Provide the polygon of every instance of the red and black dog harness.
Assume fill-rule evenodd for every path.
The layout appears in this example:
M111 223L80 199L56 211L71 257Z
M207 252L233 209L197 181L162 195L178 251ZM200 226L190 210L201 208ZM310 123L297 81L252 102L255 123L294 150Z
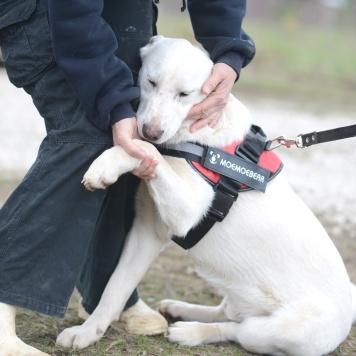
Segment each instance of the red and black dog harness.
M157 146L158 150L162 154L186 159L189 164L211 185L215 193L214 199L208 212L198 225L191 229L185 237L172 236L172 240L185 249L189 249L196 245L206 234L216 222L221 222L227 215L233 203L237 200L239 192L254 189L264 192L266 188L267 182L274 178L281 170L283 165L278 156L272 151L268 151L266 145L266 136L260 127L253 125L243 141L240 143L235 143L223 149L218 149L193 143L187 142L172 146Z

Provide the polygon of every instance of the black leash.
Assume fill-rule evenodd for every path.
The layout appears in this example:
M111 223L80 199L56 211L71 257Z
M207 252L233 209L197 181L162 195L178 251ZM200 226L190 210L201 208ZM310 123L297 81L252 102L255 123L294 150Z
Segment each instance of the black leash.
M356 136L356 125L347 126L328 130L303 134L298 135L295 139L289 139L282 135L275 138L271 140L266 142L266 150L272 150L281 146L285 146L289 148L294 145L300 148L308 147L316 144L334 141L349 138ZM277 144L273 145L274 141Z

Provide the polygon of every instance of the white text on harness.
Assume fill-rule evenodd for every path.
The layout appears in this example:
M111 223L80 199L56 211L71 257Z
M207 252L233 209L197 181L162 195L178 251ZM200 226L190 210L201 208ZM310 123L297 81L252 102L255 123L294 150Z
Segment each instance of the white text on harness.
M263 183L265 179L265 176L253 171L254 170L247 169L244 167L236 164L224 159L221 159L220 161L220 165L244 175L246 175L248 177Z

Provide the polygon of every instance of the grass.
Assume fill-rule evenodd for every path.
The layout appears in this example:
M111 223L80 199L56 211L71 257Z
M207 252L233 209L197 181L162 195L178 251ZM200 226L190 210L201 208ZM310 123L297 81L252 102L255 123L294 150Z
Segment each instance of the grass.
M336 29L300 28L302 27L284 25L279 28L273 24L265 24L251 23L249 27L251 35L256 42L257 51L255 59L243 73L242 87L279 94L300 96L304 99L313 100L314 96L328 100L340 101L346 104L353 104L356 87L356 75L354 59L356 58L356 47L354 43L354 34L345 30L341 31Z
M122 332L117 324L113 325L98 343L82 351L64 349L55 345L56 336L66 327L81 323L76 314L76 301L73 297L65 320L60 320L43 316L24 310L18 317L17 323L19 336L26 342L54 356L98 356L137 355L154 356L158 355L187 356L250 356L254 355L241 349L238 345L231 343L226 343L192 347L181 346L167 342L163 336L148 337L144 336L131 336ZM151 268L139 287L140 296L149 304L154 306L156 302L163 298L173 298L182 299L186 301L203 303L207 305L215 305L221 300L208 285L193 272L193 266L186 253L176 246L172 246L161 255ZM347 340L334 352L329 356L356 356L356 328L353 328L352 332Z
M196 347L185 347L167 342L163 336L148 337L144 336L133 336L123 333L117 323L112 326L100 342L82 351L76 351L61 348L55 345L56 336L65 328L82 322L76 315L76 302L75 295L71 301L65 320L60 320L53 318L42 316L32 312L23 310L17 317L17 323L18 335L26 342L52 355L60 356L79 355L91 356L132 355L185 355L207 355L246 356L251 354L242 350L234 344L229 343ZM203 300L205 304L217 304L220 300L207 284L197 277L193 271L192 264L184 251L174 246L164 253L154 264L139 287L141 297L148 303L153 305L161 299L167 297L184 299L196 302Z

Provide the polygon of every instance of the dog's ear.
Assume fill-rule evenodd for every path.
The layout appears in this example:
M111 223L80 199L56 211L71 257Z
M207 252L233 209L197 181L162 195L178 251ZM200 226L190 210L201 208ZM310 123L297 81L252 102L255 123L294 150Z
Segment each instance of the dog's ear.
M148 52L154 47L154 45L164 40L166 38L163 36L157 35L159 36L154 36L150 39L149 43L140 49L140 54L142 60Z

